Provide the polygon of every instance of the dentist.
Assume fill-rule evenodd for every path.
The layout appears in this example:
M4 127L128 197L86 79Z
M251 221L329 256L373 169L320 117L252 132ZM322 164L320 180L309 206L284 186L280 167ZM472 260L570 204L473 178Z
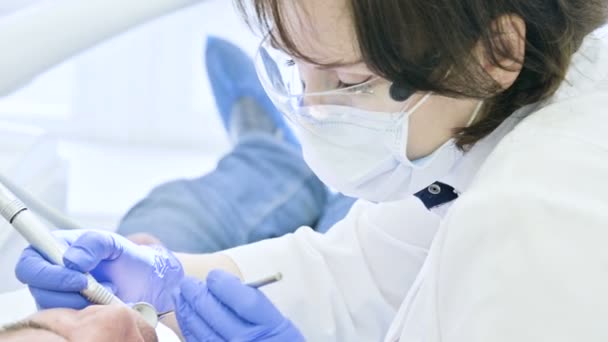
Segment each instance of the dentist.
M67 269L53 266L31 248L25 251L17 267L17 276L28 284L39 305L80 307L89 304L77 293L84 285L81 272L90 271L126 301L150 300L153 305L176 307L179 325L186 338L193 341L240 340L290 341L306 338L312 341L540 341L606 341L608 309L608 254L604 245L608 235L608 41L596 31L608 18L605 0L506 0L482 1L421 0L385 1L373 0L303 1L252 0L261 28L268 32L257 56L258 73L271 100L295 124L306 161L322 180L344 194L360 198L346 218L324 236L304 227L296 233L211 255L174 255L161 248L136 246L113 234L91 231L56 234L71 247L65 255ZM280 271L285 280L260 292L241 285L239 279L213 268L222 268L248 281ZM169 270L181 277L180 271L207 281L165 279L161 260L171 260ZM242 0L242 10L251 8Z

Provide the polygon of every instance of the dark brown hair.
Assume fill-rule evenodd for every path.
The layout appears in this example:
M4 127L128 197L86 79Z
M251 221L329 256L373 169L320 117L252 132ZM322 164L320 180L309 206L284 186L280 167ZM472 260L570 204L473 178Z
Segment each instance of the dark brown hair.
M350 13L354 23L359 46L364 62L375 73L391 81L419 91L433 91L444 96L486 99L482 119L470 127L456 131L459 146L467 147L490 133L517 109L550 97L564 80L573 54L578 50L586 36L607 21L607 0L348 0ZM283 6L301 0L234 0L251 25L248 7L251 1L259 27L267 32L273 29L273 39L294 56L315 62L301 53L288 31ZM504 90L486 73L472 53L473 49L480 42L490 63L505 69L500 60L518 61L521 72L514 85ZM523 62L516 59L511 48L500 37L502 28L498 19L507 15L520 17L526 24L526 52Z

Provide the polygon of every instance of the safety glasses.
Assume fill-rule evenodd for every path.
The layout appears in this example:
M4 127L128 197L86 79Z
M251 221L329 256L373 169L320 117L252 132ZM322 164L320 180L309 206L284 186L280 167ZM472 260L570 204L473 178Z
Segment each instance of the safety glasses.
M382 121L382 126L386 125L387 115L396 120L401 113L411 105L410 101L401 102L393 100L390 95L391 82L379 77L375 77L363 83L357 85L347 86L341 83L335 71L324 69L306 62L297 60L272 46L270 35L267 35L260 45L255 60L256 69L261 82L268 95L277 108L291 120L299 124L308 123L322 123L357 122L362 125L369 125L374 126L374 122L378 120Z

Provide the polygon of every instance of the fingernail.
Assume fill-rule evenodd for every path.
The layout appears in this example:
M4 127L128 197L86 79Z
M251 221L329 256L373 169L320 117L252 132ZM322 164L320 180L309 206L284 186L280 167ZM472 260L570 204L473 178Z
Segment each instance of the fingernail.
M242 284L239 278L232 274L221 270L213 270L208 274L207 281L207 286L212 290L219 289L223 287L227 284L234 283Z
M86 268L92 263L91 260L92 258L88 251L78 247L70 247L64 254L63 258L65 266L71 269L81 272L88 272L92 270Z
M188 316L192 310L186 299L178 292L174 292L173 294L174 306L176 311L175 313L179 320L181 320L183 316Z
M87 288L88 286L88 280L85 275L81 274L78 274L73 277L72 281L75 287L81 289L79 290L83 290Z
M188 300L193 300L197 295L204 287L205 285L201 282L197 280L190 278L185 278L180 285L181 293L182 296Z
M78 271L78 265L71 261L69 257L66 255L65 254L63 259L64 263L64 266L69 269Z
M81 271L79 265L76 261L81 259L82 257L82 252L78 249L73 247L69 247L65 252L63 257L64 263L66 267L74 270Z
M208 282L206 283L213 283L219 280L220 280L221 277L223 272L219 270L211 270L207 275L206 281Z

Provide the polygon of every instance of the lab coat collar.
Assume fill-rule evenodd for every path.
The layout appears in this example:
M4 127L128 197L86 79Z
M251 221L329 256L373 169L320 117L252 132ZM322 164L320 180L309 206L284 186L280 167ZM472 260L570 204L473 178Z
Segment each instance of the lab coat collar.
M603 89L608 89L608 39L608 29L601 29L587 36L583 43L573 58L565 80L553 96L546 101L524 107L514 113L488 136L477 143L455 166L450 174L440 180L440 181L450 185L460 192L465 191L476 174L479 168L498 143L506 135L523 119L530 114L547 106L568 99Z
M555 94L547 101L546 105L555 103L602 89L606 88L608 80L608 53L608 31L604 28L592 33L586 38L576 54L573 56L571 64L567 74L565 80Z

